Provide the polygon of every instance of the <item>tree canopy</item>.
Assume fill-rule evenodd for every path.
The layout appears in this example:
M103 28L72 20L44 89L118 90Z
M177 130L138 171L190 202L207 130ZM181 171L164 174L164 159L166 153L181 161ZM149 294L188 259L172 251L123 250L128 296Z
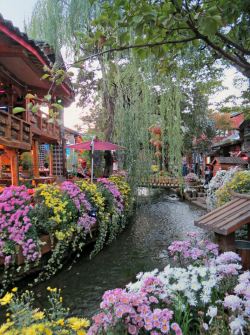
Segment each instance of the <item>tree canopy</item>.
M191 45L196 47L200 52L200 56L204 58L208 53L215 58L219 58L228 62L233 65L246 76L250 79L250 1L238 0L234 1L228 0L154 0L142 0L138 1L122 0L109 0L101 3L101 13L96 19L92 21L92 25L96 27L95 33L93 38L101 44L110 47L99 52L99 54L128 49L136 49L139 54L143 55L147 53L147 48L158 55L164 57L168 53L175 53L182 52L183 48Z

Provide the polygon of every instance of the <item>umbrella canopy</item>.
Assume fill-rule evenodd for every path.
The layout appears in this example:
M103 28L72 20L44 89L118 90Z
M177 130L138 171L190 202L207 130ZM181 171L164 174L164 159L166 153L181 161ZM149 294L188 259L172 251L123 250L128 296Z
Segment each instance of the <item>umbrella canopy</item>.
M121 146L109 142L105 142L100 140L94 140L94 150L97 151L101 151L110 150L108 151L115 150L124 150L125 148ZM67 148L69 148L79 150L87 150L91 151L92 150L92 146L91 145L92 141L86 141L88 142L79 143L71 145L68 145Z

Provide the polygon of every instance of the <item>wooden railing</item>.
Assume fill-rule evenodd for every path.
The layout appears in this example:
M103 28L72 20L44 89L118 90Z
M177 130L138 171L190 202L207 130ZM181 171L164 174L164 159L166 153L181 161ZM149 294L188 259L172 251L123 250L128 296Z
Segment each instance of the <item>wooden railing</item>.
M0 110L0 136L1 140L0 143L16 147L25 148L29 149L31 145L31 129L30 124L19 118L12 115L7 112L3 111Z
M32 132L47 139L58 140L60 139L60 127L57 122L56 120L53 122L49 122L50 119L48 114L45 113L41 111L36 112L38 113L31 113L30 111L29 120L30 121L32 128Z
M163 187L167 187L176 188L180 187L180 181L176 178L172 177L158 176L151 176L148 178L142 179L141 184L143 186Z

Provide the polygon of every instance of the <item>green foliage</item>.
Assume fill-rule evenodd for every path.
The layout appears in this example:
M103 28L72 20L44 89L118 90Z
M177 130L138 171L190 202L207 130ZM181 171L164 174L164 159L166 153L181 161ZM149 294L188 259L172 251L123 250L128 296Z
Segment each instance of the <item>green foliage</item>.
M150 170L152 155L149 144L148 129L152 121L152 112L154 112L157 107L157 103L155 97L150 89L150 81L145 80L144 75L150 75L150 72L146 68L144 73L135 60L129 64L125 64L121 67L117 67L117 73L114 81L116 89L115 110L115 133L114 137L116 141L126 148L125 158L123 156L124 168L128 171L130 184L134 191L142 178L150 173Z
M176 54L187 51L187 43L192 43L200 53L200 57L205 58L208 54L206 48L208 46L214 58L222 58L236 66L243 74L249 77L248 69L250 65L247 58L250 49L249 28L250 17L249 14L249 4L243 0L237 0L233 2L230 0L224 0L220 1L214 0L207 2L197 0L193 1L151 1L147 0L137 1L124 0L126 1L115 0L111 1L104 1L101 13L92 23L95 28L95 32L93 38L97 43L101 31L105 34L105 47L118 49L122 46L130 47L133 45L134 52L144 57L152 52L159 57L168 57L167 52L171 54L174 48ZM155 47L145 50L146 46ZM94 2L100 4L100 0Z
M230 191L233 191L239 193L250 193L250 171L237 171L232 179L232 180L227 183L216 192L217 200L217 206L221 206L232 199L232 195L231 195Z
M70 50L74 50L74 61L79 70L77 83L75 87L80 96L80 106L91 105L91 111L81 119L91 127L89 128L101 131L107 140L115 140L127 148L124 167L129 170L132 185L134 189L142 176L149 173L152 157L148 142L147 128L155 121L162 120L165 133L163 157L167 157L178 174L181 158L181 149L186 150L191 148L193 136L205 135L209 140L213 135L213 127L208 118L208 97L220 84L218 77L220 71L213 66L216 57L206 47L202 38L196 36L187 21L188 16L184 9L184 4L170 1L163 2L118 0L106 1L97 0L91 1L73 0L65 1L39 0L34 11L29 30L31 36L49 41L59 52L63 42ZM222 22L216 9L210 10L212 6L200 4L186 2L191 11L197 11L194 21L197 27L202 26L203 34L214 35L214 29L220 29ZM162 91L167 82L172 83L167 95L158 93L154 86L160 86ZM94 53L97 65L86 62ZM119 53L113 54L107 50L111 48L119 49ZM190 43L175 43L175 40L190 40ZM95 73L97 67L101 73L101 77ZM179 78L177 85L173 85L176 81L176 72ZM129 48L142 44L146 47ZM146 48L149 44L153 48ZM52 28L56 19L55 28ZM54 15L57 10L58 16Z
M163 130L165 133L165 142L167 139L167 144L168 170L175 176L181 177L182 155L183 144L183 140L181 128L181 112L180 107L181 95L178 78L175 83L170 79L172 78L167 78L163 84L164 89L160 96L160 111L162 119L163 125L164 125Z
M4 297L0 299L1 305L7 307L6 320L5 322L1 324L0 331L1 335L6 334L19 335L21 334L30 335L34 334L39 335L45 334L49 335L56 334L66 334L71 335L86 334L86 329L89 325L89 321L86 319L75 317L69 317L69 309L64 307L62 302L61 289L47 287L49 294L47 297L48 301L48 307L42 310L36 307L36 300L32 291L26 291L19 295L17 292L17 288L13 288L11 292L7 292Z
M33 163L32 156L30 152L25 152L21 154L20 159L21 165L24 171L25 170L32 172L31 171L33 166Z
M21 107L14 107L12 111L14 115L15 114L18 114L24 112L25 112L25 108Z

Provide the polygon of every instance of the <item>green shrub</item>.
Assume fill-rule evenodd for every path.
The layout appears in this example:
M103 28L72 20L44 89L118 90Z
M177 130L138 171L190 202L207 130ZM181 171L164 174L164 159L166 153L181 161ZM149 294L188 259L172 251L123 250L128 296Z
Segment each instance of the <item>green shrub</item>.
M224 186L220 188L216 191L217 201L217 207L221 206L228 202L228 201L232 200L232 196L230 192L231 191L233 191L241 194L246 193L250 193L250 171L244 170L246 171L238 171L234 176L231 181L227 182Z

